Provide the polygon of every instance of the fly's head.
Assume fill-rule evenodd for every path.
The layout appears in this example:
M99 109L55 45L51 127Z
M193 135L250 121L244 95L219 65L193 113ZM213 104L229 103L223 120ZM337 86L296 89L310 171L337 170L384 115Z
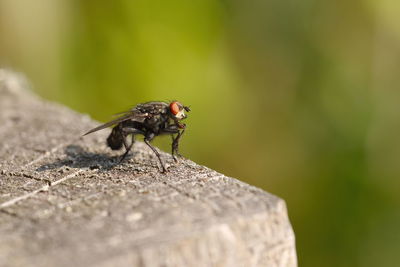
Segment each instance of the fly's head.
M185 113L190 111L190 108L181 104L181 103L177 101L174 101L169 104L169 108L170 114L172 118L177 124L180 128L185 128L185 124L183 124L179 123L179 121L184 119L188 117L187 116Z

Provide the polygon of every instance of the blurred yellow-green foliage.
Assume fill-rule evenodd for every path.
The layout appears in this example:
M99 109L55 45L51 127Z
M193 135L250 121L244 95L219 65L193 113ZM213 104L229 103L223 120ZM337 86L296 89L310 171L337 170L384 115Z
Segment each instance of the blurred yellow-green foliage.
M187 133L182 142L182 153L195 161L279 195L287 201L290 218L296 234L299 266L396 266L400 261L400 11L400 2L385 0L338 0L334 1L294 0L191 0L153 0L80 1L76 0L0 0L0 65L25 73L38 93L46 98L60 102L102 121L110 119L112 114L127 109L136 103L151 100L178 100L191 107ZM156 144L168 150L169 139L160 139Z

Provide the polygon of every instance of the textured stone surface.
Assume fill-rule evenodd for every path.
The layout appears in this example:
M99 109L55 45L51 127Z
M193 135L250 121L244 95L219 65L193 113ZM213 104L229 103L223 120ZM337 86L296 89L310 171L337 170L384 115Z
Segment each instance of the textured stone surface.
M135 144L134 153L123 164L118 164L118 156L122 152L112 152L105 145L106 130L81 138L82 133L99 124L84 115L76 113L62 106L41 100L23 88L29 85L16 74L0 69L0 266L296 266L295 239L288 217L284 201L266 192L187 160L174 164L169 154L162 153L163 159L170 165L168 174L159 173L157 159L147 147L139 142Z

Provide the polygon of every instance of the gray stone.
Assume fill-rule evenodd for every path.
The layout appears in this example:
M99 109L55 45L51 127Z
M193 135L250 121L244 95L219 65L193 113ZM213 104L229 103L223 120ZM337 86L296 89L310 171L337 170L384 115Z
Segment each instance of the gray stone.
M176 165L168 153L162 153L163 159L170 166L167 174L159 173L157 157L142 143L136 142L133 153L123 164L117 164L121 152L114 152L107 148L104 141L108 133L107 129L88 136L81 137L84 132L99 124L87 116L77 113L57 104L43 101L25 89L29 85L21 76L10 71L0 70L0 266L297 266L294 234L289 222L284 201L264 191L185 159Z

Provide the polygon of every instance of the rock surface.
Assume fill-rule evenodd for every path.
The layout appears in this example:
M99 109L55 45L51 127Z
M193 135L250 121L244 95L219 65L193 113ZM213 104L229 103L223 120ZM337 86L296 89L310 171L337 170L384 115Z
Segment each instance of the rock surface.
M185 159L176 165L169 154L162 153L163 159L170 165L168 174L160 174L157 159L143 143L137 142L129 159L118 165L118 157L122 152L113 152L105 146L106 130L81 138L82 133L99 124L86 116L72 111L60 105L43 101L24 88L29 86L20 75L0 68L0 266L238 266L297 266L294 235L288 217L284 201L266 192Z

